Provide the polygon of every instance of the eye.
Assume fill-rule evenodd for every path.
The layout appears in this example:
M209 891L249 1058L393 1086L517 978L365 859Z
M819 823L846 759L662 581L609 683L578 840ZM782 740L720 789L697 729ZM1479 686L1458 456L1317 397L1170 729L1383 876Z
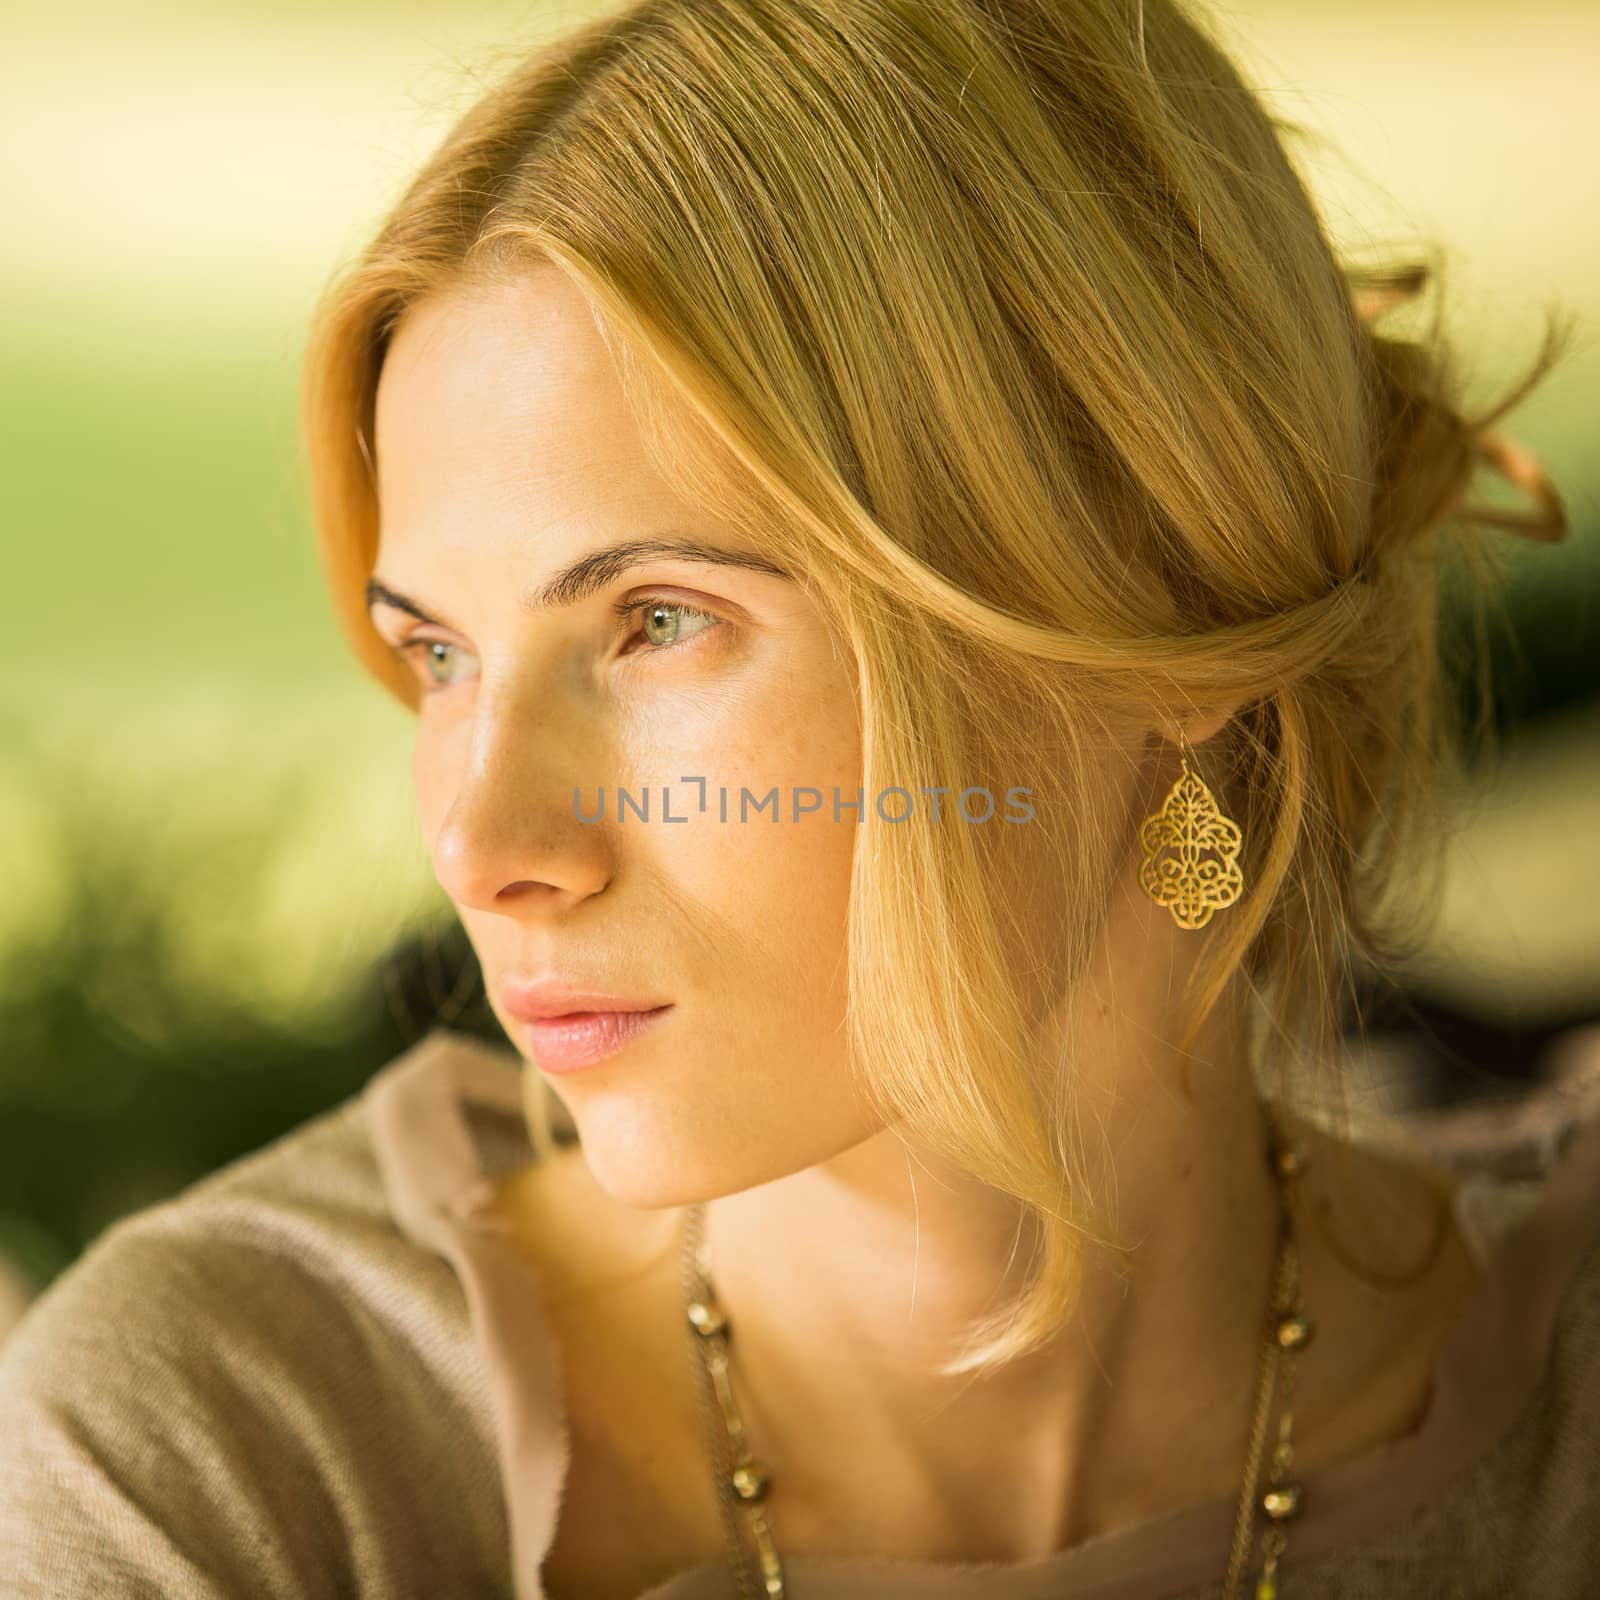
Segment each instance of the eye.
M456 680L447 677L441 678L434 670L435 666L448 665L448 660L431 652L453 652L470 657L472 654L449 642L428 637L412 639L394 647L396 652L401 658L418 654L423 664L424 674L427 680L425 691L431 693L434 689L448 687Z
M638 636L646 647L627 654L659 654L685 644L721 625L722 620L700 609L660 596L648 596L613 606L614 614L625 620L642 613ZM452 664L462 657L473 659L472 653L448 641L425 636L413 638L393 647L399 657L418 656L423 665L426 693L445 688L460 680L452 674Z
M634 653L646 654L660 653L683 644L721 624L721 620L700 609L660 596L648 596L622 603L613 608L617 615L626 619L641 613L639 635L649 648Z

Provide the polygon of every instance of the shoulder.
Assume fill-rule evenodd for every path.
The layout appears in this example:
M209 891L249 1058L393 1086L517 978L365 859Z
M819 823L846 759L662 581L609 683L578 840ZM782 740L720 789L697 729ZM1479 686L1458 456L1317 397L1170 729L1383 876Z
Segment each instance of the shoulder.
M1600 1443L1600 1121L1590 1118L1536 1172L1477 1163L1455 1191L1458 1214L1482 1275L1446 1353L1448 1383L1435 1399L1422 1435L1401 1447L1404 1468L1381 1465L1378 1493L1351 1510L1339 1546L1296 1560L1291 1532L1285 1570L1329 1597L1403 1592L1427 1600L1466 1593L1536 1593L1563 1600L1591 1595L1600 1565L1600 1480L1592 1469Z
M395 1565L386 1591L382 1571L414 1554L416 1510L424 1497L493 1544L498 1531L471 1494L497 1482L486 1402L458 1289L448 1264L409 1241L395 1226L368 1133L366 1097L357 1095L167 1200L116 1222L36 1299L0 1350L0 1563L20 1600L59 1594L298 1597L399 1591L413 1580Z
M1487 1525L1504 1516L1520 1527L1539 1526L1568 1543L1582 1535L1584 1550L1600 1564L1600 1481L1589 1467L1600 1445L1600 1116L1590 1114L1574 1120L1531 1171L1500 1172L1488 1168L1458 1191L1458 1212L1490 1281L1484 1304L1495 1306L1501 1339L1474 1371L1484 1389L1504 1392L1515 1405L1496 1444L1463 1480L1470 1493L1497 1504L1482 1511Z
M1548 1521L1551 1533L1576 1552L1580 1540L1594 1571L1600 1570L1600 1480L1593 1467L1600 1454L1600 1122L1587 1129L1573 1170L1586 1173L1584 1188L1568 1186L1563 1198L1588 1200L1586 1211L1573 1211L1574 1236L1583 1240L1570 1269L1562 1270L1551 1293L1542 1341L1545 1347L1544 1374L1531 1409L1511 1438L1522 1466L1516 1476L1525 1514Z
M1558 1272L1555 1286L1535 1290L1542 1304L1529 1324L1534 1342L1528 1357L1539 1365L1539 1378L1489 1452L1461 1471L1452 1490L1426 1519L1417 1549L1432 1551L1433 1571L1440 1582L1489 1581L1563 1600L1591 1595L1600 1563L1600 1480L1593 1467L1600 1454L1600 1235L1592 1231L1577 1258ZM1530 1213L1526 1202L1514 1205L1517 1217ZM1506 1237L1515 1250L1514 1231Z
M1589 1595L1600 1564L1600 1480L1593 1467L1600 1450L1600 1120L1590 1117L1575 1124L1541 1170L1523 1176L1487 1173L1462 1192L1463 1208L1488 1268L1504 1339L1473 1370L1482 1393L1507 1396L1507 1404L1489 1407L1499 1421L1490 1449L1462 1467L1429 1522L1440 1572L1493 1576L1554 1597Z

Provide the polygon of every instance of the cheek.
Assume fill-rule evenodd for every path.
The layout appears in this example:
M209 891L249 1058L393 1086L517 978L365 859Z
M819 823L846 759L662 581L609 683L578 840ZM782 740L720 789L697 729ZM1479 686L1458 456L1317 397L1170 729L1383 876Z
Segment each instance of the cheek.
M424 839L431 842L437 835L450 805L454 780L437 740L431 737L425 728L418 727L412 749L412 773L415 808Z
M752 807L741 822L737 786L729 786L727 823L721 822L716 788L708 788L706 815L693 812L696 790L680 791L689 822L650 830L662 853L656 868L673 898L694 909L694 923L746 969L756 992L773 991L804 1006L822 1001L835 966L842 971L847 929L848 900L857 830L850 812L833 822L831 787L824 788L823 809L793 822L791 788L778 783L778 799L785 808L774 823L770 806L760 814ZM749 786L758 796L774 785Z
M859 825L853 809L834 820L834 794L853 802L860 779L860 758L852 686L830 659L812 659L797 649L783 672L762 675L697 719L678 719L675 744L640 753L641 767L704 779L704 810L700 785L671 782L672 814L687 822L622 828L632 851L647 847L655 857L651 869L681 910L676 922L715 965L728 993L755 1005L745 1024L792 1042L837 1028L844 1002L848 897ZM795 816L795 795L800 790L820 791L820 807Z

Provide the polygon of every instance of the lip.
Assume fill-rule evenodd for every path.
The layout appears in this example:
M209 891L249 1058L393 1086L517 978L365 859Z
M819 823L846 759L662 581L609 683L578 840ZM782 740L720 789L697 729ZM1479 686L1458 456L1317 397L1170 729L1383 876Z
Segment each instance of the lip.
M610 1058L669 1011L672 1004L647 997L624 997L551 975L542 978L512 977L503 982L502 997L505 1011L523 1024L535 1065L549 1072L566 1072L589 1066Z
M647 1009L586 1011L535 1019L525 1024L524 1032L529 1041L533 1064L545 1072L562 1073L580 1070L609 1059L671 1011L671 1004Z
M554 977L534 979L512 977L506 980L501 991L506 1011L518 1020L531 1023L575 1013L628 1013L654 1010L665 1003L652 998L625 997L585 987Z

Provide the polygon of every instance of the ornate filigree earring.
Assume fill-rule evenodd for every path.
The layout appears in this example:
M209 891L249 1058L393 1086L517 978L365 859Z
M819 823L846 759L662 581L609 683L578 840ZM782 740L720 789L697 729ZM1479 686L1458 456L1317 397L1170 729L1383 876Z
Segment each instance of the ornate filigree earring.
M1169 791L1160 810L1145 819L1139 832L1144 855L1139 883L1157 904L1169 907L1176 923L1186 929L1204 928L1215 911L1237 901L1244 882L1237 860L1243 837L1236 823L1222 814L1210 789L1190 767L1186 754L1187 742L1179 729L1179 742L1183 771Z

